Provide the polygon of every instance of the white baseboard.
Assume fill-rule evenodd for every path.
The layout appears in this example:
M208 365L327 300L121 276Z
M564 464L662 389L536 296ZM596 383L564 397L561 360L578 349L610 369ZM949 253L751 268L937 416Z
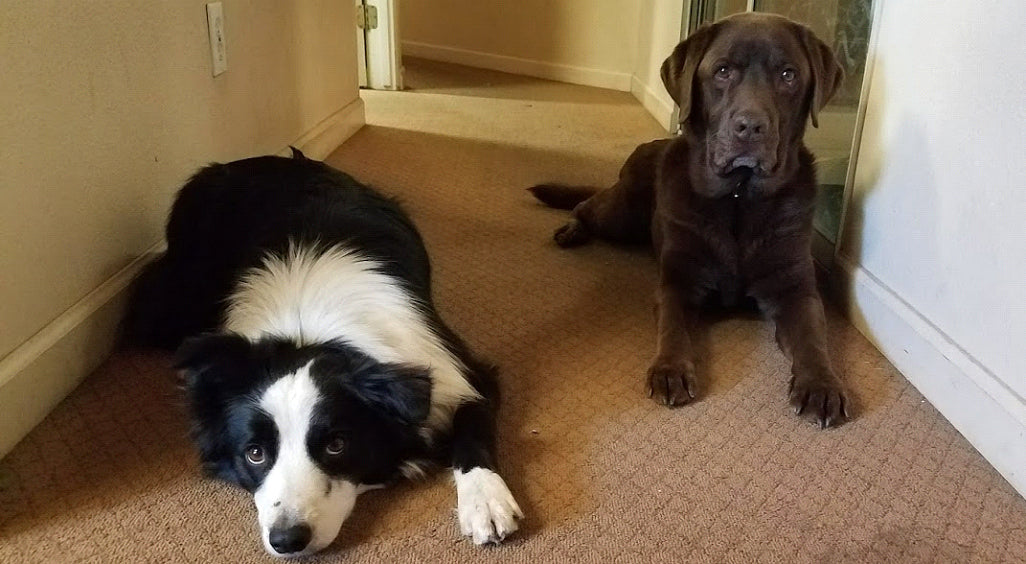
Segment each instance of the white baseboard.
M541 78L563 82L617 90L627 92L631 91L632 74L598 69L574 66L488 53L410 41L402 41L402 47L404 55L486 69Z
M64 312L0 361L0 440L0 458L35 426L87 375L97 368L112 349L126 298L128 286L150 258L150 253L159 250L162 244L157 244Z
M952 424L1019 493L1026 498L1026 403L989 371L878 279L846 257L838 256L834 268L836 287L841 288L851 321L891 362Z
M660 94L641 82L636 76L632 76L630 92L640 101L642 105L658 122L663 127L669 132L676 130L672 121L674 109L674 104L668 97Z
M5 455L89 374L101 364L113 348L118 327L128 296L128 287L144 266L164 246L162 242L156 244L145 253L87 295L6 356L0 360L0 459ZM310 158L323 159L365 124L364 103L358 98L327 118L291 144L301 150ZM290 155L287 146L279 154Z
M365 107L362 98L357 98L319 123L291 144L302 151L310 159L322 160L349 138L366 123L365 114ZM279 156L291 156L291 150L287 146L279 152Z

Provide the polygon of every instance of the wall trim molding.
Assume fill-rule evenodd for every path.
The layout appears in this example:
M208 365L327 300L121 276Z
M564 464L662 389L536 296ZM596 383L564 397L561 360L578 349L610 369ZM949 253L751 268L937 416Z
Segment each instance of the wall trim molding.
M364 102L361 97L357 98L323 120L301 136L290 145L298 148L310 159L322 160L349 138L366 123ZM277 153L281 156L291 156L291 150L287 146Z
M674 132L674 126L673 119L675 107L672 101L668 101L665 97L654 91L647 85L643 84L636 75L632 75L630 91L634 96L651 115L656 119L660 126L670 133Z
M6 356L0 360L0 413L4 414L0 427L0 457L6 454L90 373L100 365L113 348L118 324L131 282L164 243L157 243L69 308Z
M145 265L163 249L164 242L158 242L61 314L0 360L0 446L0 459L5 455L55 408L83 379L99 367L113 349L119 324L127 301L129 286ZM309 157L322 160L366 123L363 99L357 98L315 126L292 143ZM290 150L286 146L278 154L288 156Z
M616 72L598 69L547 62L430 44L412 41L402 41L403 54L415 57L535 77L557 81L629 92L632 87L632 74L628 72Z
M985 367L885 284L848 257L837 255L832 276L850 321L902 373L1020 494L1026 497L1026 402Z

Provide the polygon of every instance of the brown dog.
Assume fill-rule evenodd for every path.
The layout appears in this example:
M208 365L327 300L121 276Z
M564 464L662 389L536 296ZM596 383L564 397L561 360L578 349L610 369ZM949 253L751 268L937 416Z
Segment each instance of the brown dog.
M564 248L581 244L595 236L614 242L643 242L652 239L659 263L657 354L647 376L649 391L671 407L692 402L699 387L690 335L699 308L713 298L728 306L750 297L775 322L778 344L793 362L789 401L797 413L809 413L824 427L842 423L848 416L849 400L828 356L824 310L816 285L811 242L816 185L813 158L802 142L808 118L817 126L817 114L839 86L842 73L830 49L806 27L778 16L746 13L702 27L675 48L660 70L664 84L681 109L682 135L641 145L625 162L616 185L597 194L592 190L548 184L530 188L536 197L550 206L573 210L573 219L555 233L555 241Z

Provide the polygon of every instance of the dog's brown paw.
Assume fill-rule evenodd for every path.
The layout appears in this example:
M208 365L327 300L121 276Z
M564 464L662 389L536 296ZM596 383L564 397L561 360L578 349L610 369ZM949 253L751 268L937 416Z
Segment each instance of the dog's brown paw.
M586 243L590 240L591 236L586 227L578 219L571 219L567 224L556 230L553 237L556 243L561 247L566 248L575 247Z
M851 409L851 399L838 379L832 375L808 378L792 377L789 393L789 402L796 414L804 415L813 419L823 428L841 425L850 418L849 413Z
M662 363L657 363L648 370L648 395L658 402L663 403L670 408L693 402L698 394L698 382L694 367L691 363L668 364Z

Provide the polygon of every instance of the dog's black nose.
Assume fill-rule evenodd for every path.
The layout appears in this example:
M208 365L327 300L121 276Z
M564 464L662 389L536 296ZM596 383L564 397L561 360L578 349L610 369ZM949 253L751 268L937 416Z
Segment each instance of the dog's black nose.
M736 138L741 141L748 142L754 142L761 141L765 136L768 125L767 120L751 112L740 112L733 117L733 131Z
M310 541L312 536L312 530L307 524L299 524L286 527L272 528L269 532L269 543L275 551L281 554L287 554L299 552L306 548Z

